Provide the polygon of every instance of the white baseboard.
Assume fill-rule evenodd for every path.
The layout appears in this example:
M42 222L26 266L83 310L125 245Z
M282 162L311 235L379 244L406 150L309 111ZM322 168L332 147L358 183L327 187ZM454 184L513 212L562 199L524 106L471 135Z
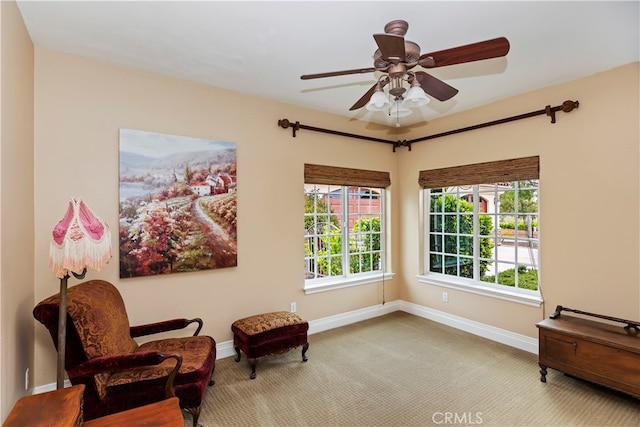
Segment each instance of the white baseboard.
M448 313L400 300L390 302L314 320L309 321L309 335L344 326L398 311L402 311L458 329L535 354L538 354L538 340L533 338L481 323ZM236 355L232 340L216 343L217 360ZM34 388L34 394L50 391L56 388L55 382ZM65 386L70 385L67 379Z
M537 339L481 323L448 313L404 301L400 301L400 310L458 329L513 347L538 355L538 341Z
M400 300L396 300L379 305L373 306L315 320L309 321L309 335L321 332L398 311L402 311L458 329L535 354L538 354L538 340L533 338L481 323L448 313ZM232 340L217 344L217 353L219 359L236 355Z
M401 310L400 305L400 301L394 301L381 304L336 315L310 321L309 324L309 335L313 334L373 318Z
M57 383L50 383L40 386L36 387L32 390L32 394L37 394L51 391L56 390L57 386ZM63 384L64 388L71 387L72 385L68 379L65 379Z
M343 313L336 315L309 321L309 329L308 334L310 335L376 317L400 310L400 300ZM220 359L236 355L232 340L216 344L217 359Z

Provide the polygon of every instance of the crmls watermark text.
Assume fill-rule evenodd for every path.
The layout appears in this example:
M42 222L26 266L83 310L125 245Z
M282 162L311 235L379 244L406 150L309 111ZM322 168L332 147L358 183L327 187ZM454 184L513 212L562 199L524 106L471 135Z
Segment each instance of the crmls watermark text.
M432 416L432 420L435 424L450 425L480 425L483 423L482 414L481 412L474 412L476 413L468 412L459 413L457 412L435 412Z

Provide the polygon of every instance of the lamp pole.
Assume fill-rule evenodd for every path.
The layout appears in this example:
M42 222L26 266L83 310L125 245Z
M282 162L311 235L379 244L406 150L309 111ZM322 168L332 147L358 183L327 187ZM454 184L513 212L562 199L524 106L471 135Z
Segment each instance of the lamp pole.
M60 279L59 313L58 320L58 347L57 370L57 389L61 389L64 388L65 357L66 345L66 327L67 305L67 284L69 276L70 275L66 274L63 278Z

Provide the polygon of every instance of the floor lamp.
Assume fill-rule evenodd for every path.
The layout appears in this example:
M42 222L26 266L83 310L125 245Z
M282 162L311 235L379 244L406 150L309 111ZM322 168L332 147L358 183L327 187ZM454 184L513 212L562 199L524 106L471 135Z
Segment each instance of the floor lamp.
M66 347L67 295L67 284L71 273L78 279L83 279L88 268L98 271L108 262L112 255L111 236L107 224L94 214L81 198L71 198L66 214L53 229L52 238L50 245L49 266L60 281L58 330L58 338L57 389L64 388L65 357Z

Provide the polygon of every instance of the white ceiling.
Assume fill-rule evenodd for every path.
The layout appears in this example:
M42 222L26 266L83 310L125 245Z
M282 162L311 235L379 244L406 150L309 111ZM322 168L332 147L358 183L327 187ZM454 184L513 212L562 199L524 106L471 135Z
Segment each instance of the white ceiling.
M116 64L166 75L371 122L394 125L385 113L349 109L377 80L373 73L342 76L302 81L299 75L373 67L372 56L377 47L372 35L384 32L385 23L399 18L410 24L405 39L419 43L422 54L503 36L510 40L511 48L507 57L426 70L461 91L446 103L434 99L427 105L400 121L405 125L426 121L518 94L582 77L640 60L640 1L567 2L403 1L230 1L69 1L17 1L35 46L81 55ZM561 104L565 99L549 100Z

